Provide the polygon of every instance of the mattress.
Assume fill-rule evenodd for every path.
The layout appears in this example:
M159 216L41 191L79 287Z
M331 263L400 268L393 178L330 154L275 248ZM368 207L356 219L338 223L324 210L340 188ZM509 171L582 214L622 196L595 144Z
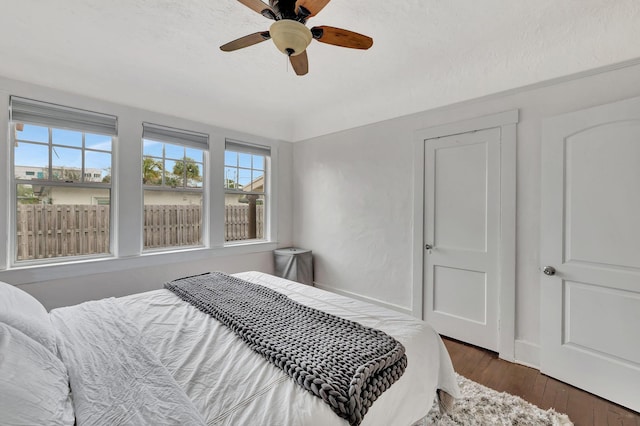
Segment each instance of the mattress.
M144 344L157 355L202 415L208 425L266 425L344 426L349 423L335 414L323 401L299 386L283 372L247 347L234 333L208 315L180 299L168 290L163 289L117 298L117 302L140 328ZM405 345L409 364L403 376L377 399L364 418L363 426L411 425L425 416L439 388L455 398L459 393L450 359L441 339L429 325L410 316L367 303L259 272L243 272L233 276L277 290L302 304L384 331Z

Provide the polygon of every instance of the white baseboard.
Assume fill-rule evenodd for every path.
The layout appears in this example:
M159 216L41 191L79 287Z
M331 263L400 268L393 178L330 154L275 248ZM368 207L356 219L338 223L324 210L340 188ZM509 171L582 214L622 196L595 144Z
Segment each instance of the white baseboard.
M355 293L349 291L343 290L323 284L314 281L314 286L320 289L328 291L355 299L370 303L377 305L396 311L412 316L412 310L408 308L402 306L389 303L373 298L365 296Z
M540 349L539 345L527 341L521 340L516 340L514 350L515 354L515 362L523 365L537 369L540 369Z

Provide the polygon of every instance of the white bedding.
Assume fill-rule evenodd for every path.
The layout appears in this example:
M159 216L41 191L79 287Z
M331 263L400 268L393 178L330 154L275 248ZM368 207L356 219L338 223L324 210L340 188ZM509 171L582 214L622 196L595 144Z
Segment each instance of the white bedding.
M168 290L157 290L116 299L140 329L143 343L157 355L203 416L208 425L293 425L318 426L347 425L346 420L340 418L319 398L305 391L280 370L249 349L232 332L212 318L180 299ZM443 343L433 329L425 323L403 314L258 272L247 272L234 275L245 280L264 285L280 292L305 305L384 331L397 339L405 346L408 359L408 366L403 376L374 403L364 419L362 426L411 425L426 415L438 388L455 397L460 397L451 363Z
M122 307L111 298L53 310L51 314L51 320L57 332L58 352L67 369L73 397L76 425L170 425L201 426L205 424L199 412L154 352L144 345L140 345L139 329L127 316Z

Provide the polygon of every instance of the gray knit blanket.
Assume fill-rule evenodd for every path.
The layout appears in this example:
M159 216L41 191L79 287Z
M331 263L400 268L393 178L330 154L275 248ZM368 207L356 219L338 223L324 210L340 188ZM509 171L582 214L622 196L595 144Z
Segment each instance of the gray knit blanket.
M301 386L326 402L337 415L348 420L351 425L359 425L373 402L403 374L407 365L407 359L403 345L385 333L301 304L274 290L218 272L178 279L165 284L166 288L204 312L210 315L234 331L249 347L263 356L290 376Z

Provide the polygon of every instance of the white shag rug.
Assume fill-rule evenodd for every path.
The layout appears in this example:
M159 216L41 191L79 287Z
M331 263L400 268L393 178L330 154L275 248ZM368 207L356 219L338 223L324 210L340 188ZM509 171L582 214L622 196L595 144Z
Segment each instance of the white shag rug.
M436 401L425 419L424 419L413 426L448 426L459 425L470 426L499 425L510 426L514 425L523 426L573 426L567 415L557 413L552 409L546 411L516 396L503 392L498 392L465 378L457 374L458 383L460 387L462 398L457 400L451 413L441 414Z

